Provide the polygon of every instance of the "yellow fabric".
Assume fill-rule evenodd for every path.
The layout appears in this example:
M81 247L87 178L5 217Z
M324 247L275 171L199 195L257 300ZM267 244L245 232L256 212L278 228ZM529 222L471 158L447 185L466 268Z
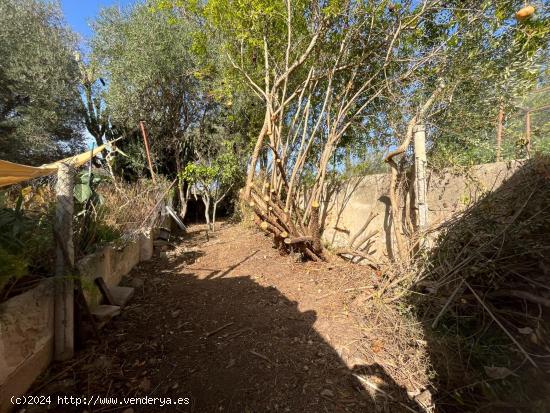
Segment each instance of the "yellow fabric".
M89 161L91 157L95 156L103 150L106 145L101 145L93 150L52 163L43 165L39 167L34 167L13 163L8 161L0 160L0 187L15 184L23 181L56 173L60 163L67 163L75 167L80 166Z

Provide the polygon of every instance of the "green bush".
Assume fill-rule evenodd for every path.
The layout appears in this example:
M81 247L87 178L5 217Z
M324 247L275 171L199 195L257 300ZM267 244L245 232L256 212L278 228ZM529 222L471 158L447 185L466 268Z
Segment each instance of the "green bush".
M0 247L0 290L10 279L15 278L19 278L27 274L28 268L28 264L26 260L21 256L9 253L5 249Z

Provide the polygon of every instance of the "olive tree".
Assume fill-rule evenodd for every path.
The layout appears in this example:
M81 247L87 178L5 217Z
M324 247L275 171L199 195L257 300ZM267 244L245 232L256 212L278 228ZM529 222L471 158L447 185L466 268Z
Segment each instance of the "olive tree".
M55 159L81 146L83 142L82 130L83 126L79 90L79 69L74 55L77 45L75 35L66 26L57 3L34 0L0 0L0 53L2 61L0 67L0 157L14 161L40 163Z

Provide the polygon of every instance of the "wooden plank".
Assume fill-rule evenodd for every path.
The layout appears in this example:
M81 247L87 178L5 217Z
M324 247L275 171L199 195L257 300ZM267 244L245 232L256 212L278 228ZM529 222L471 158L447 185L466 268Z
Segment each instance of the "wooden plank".
M106 303L110 305L116 305L115 301L110 291L102 277L97 277L94 281L101 293Z

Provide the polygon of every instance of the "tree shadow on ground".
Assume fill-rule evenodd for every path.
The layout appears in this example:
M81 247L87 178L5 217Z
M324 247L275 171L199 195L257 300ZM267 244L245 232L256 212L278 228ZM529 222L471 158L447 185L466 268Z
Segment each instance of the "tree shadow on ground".
M198 278L195 273L177 273L169 270L174 264L160 260L144 264L131 277L145 279L144 291L138 291L131 305L102 332L103 342L89 346L80 352L75 360L55 365L35 386L40 394L118 397L152 397L189 398L189 405L170 406L127 404L120 406L85 407L88 412L121 411L131 407L133 412L334 412L398 412L411 410L405 390L395 383L380 365L356 366L348 368L337 352L313 327L317 317L315 311L300 311L298 302L290 300L275 288L262 286L248 276ZM83 412L82 406L54 406L49 412ZM372 386L366 386L362 381L363 376Z
M428 256L429 275L414 288L420 293L410 296L409 303L423 321L430 359L437 376L435 402L439 412L545 412L550 411L550 301L550 159L538 158L526 162L502 185L471 206L459 217L446 223Z

